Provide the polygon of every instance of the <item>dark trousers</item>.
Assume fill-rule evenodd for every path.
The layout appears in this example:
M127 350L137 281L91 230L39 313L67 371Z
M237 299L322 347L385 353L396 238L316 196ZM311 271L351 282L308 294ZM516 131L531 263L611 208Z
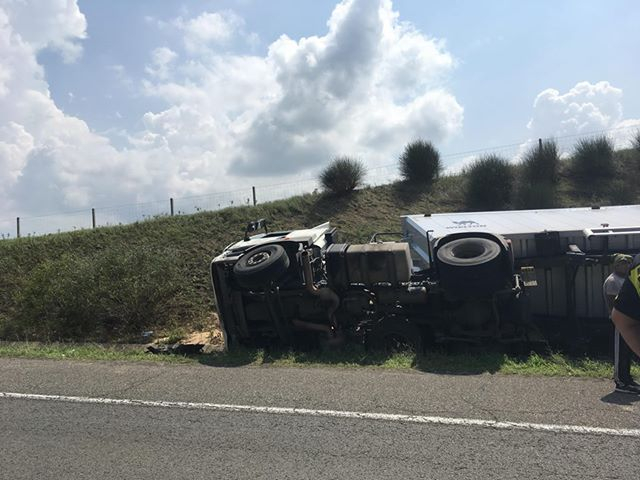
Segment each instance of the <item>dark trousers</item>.
M629 383L633 380L630 372L631 368L632 352L622 337L617 329L615 329L614 336L614 378L615 382L624 384Z

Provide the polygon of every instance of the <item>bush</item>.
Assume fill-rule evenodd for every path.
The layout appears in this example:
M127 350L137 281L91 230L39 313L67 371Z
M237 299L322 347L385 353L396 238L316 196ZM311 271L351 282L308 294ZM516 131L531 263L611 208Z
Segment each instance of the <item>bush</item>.
M559 199L556 185L550 182L531 182L521 181L519 187L517 194L517 208L526 209L534 209L553 208L559 206Z
M123 339L139 335L143 329L171 323L178 314L182 290L185 286L175 261L178 257L175 253L158 251L150 248L124 245L83 257L78 257L66 254L56 260L45 260L31 272L17 298L16 321L10 333L16 337L45 340L90 340Z
M634 150L635 149L640 155L640 131L636 132L635 136L632 142Z
M320 176L320 181L324 189L329 192L338 195L347 193L362 185L365 173L363 165L360 161L347 157L338 157L331 162L322 172Z
M605 193L612 205L623 205L635 203L637 197L636 176L631 175L624 178L617 179L610 181L608 191Z
M464 172L467 177L466 200L467 207L472 210L492 210L504 208L508 205L511 199L514 178L512 165L507 160L496 155L488 155L477 160L469 167Z
M557 144L554 140L547 140L532 148L524 155L522 163L522 173L524 178L527 182L556 184L559 179L559 173L560 161Z
M400 158L400 172L402 177L409 182L430 184L439 176L442 170L440 155L438 151L431 142L421 140L417 140L408 144L405 148Z
M583 186L600 190L606 187L606 183L601 180L609 180L615 177L616 171L616 165L614 159L614 148L612 142L605 135L591 139L584 139L579 141L575 149L572 161L572 173L576 181Z

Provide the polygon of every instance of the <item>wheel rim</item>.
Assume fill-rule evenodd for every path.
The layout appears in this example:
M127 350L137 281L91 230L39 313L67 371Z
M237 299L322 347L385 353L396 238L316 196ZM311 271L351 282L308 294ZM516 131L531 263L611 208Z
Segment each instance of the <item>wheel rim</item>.
M250 266L255 266L265 262L265 261L269 259L271 255L270 252L266 251L262 251L256 253L249 257L247 261L247 265Z

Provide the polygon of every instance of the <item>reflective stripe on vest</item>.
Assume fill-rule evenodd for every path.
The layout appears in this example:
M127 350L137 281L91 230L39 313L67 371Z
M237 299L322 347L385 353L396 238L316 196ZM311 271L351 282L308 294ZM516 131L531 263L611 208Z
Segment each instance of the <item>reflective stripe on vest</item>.
M629 271L629 279L635 288L636 292L640 297L640 265L638 265Z

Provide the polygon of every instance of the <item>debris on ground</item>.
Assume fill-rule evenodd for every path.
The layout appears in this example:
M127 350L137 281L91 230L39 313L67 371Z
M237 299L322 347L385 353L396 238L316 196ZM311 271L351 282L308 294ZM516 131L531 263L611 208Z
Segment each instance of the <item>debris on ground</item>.
M158 345L152 344L147 347L147 351L154 354L167 354L190 355L198 354L202 353L202 350L205 345L203 344L184 344L177 343L169 345Z
M147 346L147 351L154 354L172 354L183 355L206 354L222 350L224 343L223 335L217 315L213 314L210 328L203 330L198 330L192 331L176 342L169 342L169 337L158 338L155 342Z

